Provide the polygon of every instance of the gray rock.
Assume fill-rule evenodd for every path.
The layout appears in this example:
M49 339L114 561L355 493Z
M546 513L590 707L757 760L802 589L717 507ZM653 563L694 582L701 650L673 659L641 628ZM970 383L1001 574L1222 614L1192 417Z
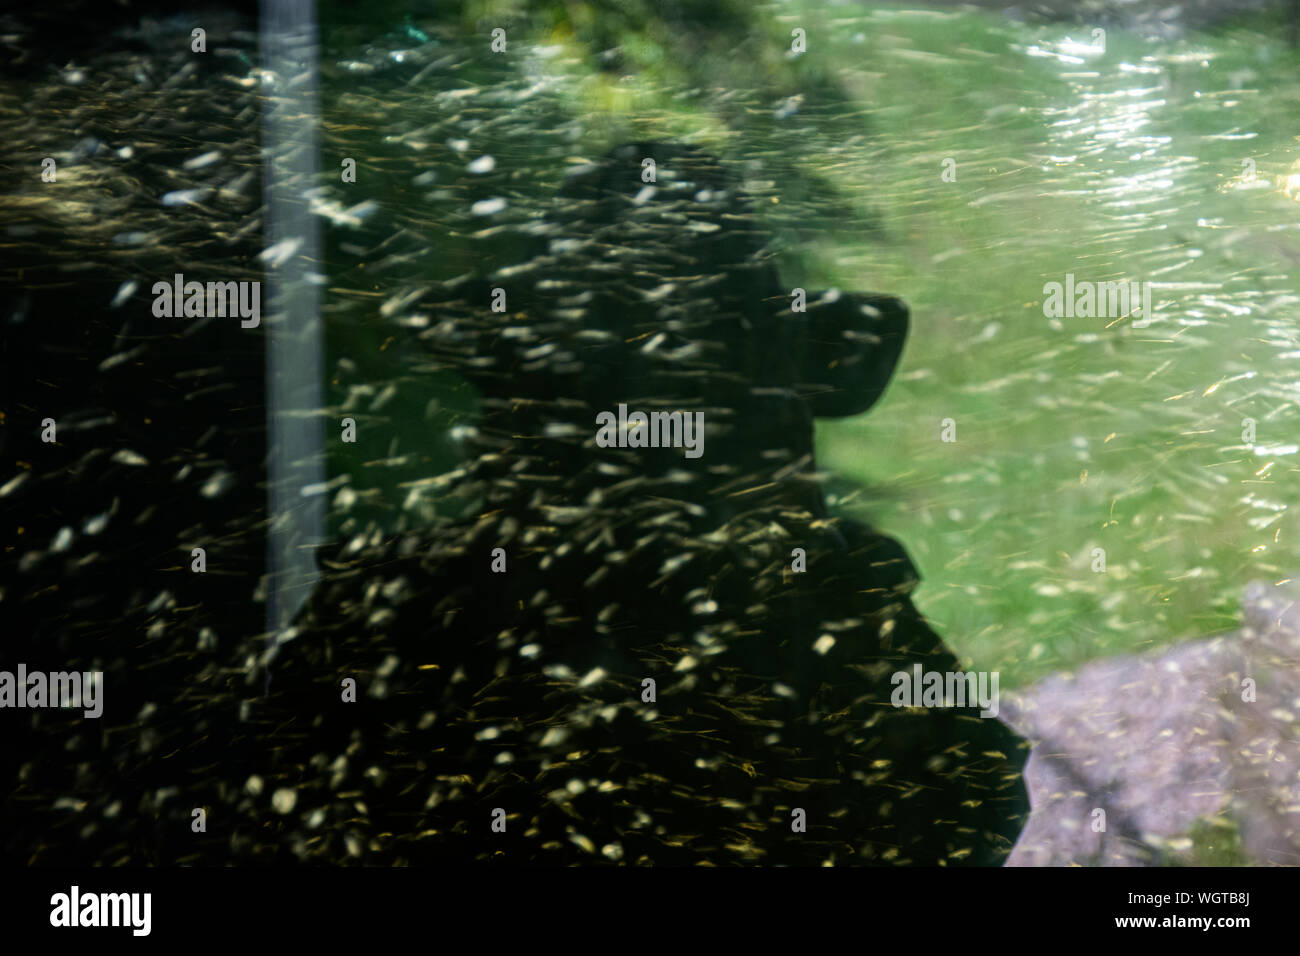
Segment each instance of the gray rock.
M1086 865L1143 865L1204 861L1213 841L1205 835L1216 826L1235 825L1245 861L1284 866L1300 862L1300 745L1295 728L1300 701L1300 588L1255 583L1245 591L1243 630L1143 655L1118 657L1095 662L1070 675L1055 675L1003 703L1004 717L1035 743L1026 771L1033 812L1007 864L1013 866ZM1093 826L1104 810L1105 830Z

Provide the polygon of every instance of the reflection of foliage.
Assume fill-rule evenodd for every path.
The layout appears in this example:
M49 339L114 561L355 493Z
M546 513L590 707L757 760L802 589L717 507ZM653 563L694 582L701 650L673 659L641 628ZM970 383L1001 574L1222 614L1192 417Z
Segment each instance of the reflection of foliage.
M448 39L472 57L497 26L507 30L512 51L532 44L561 47L569 79L581 94L573 104L575 113L606 127L606 148L619 141L665 138L666 129L646 126L686 118L677 134L709 132L717 141L742 130L746 140L763 141L796 126L799 142L788 155L804 157L864 131L865 117L851 106L854 96L844 83L845 36L826 25L820 11L793 7L787 15L775 18L736 0L679 0L663 3L640 0L570 0L566 2L521 2L517 0L480 0L457 6L442 5L412 20L404 3L388 17L371 12L364 25L405 23L400 34L408 40L425 35L418 23L439 23ZM791 49L793 29L803 29L814 55L794 55ZM827 199L835 193L828 181L814 178L805 188L809 195ZM801 163L799 169L783 170L782 183L813 176L810 163ZM515 69L528 57L510 57L501 61ZM799 123L782 122L797 108Z
M472 421L473 395L451 376L411 365L422 357L389 322L375 320L380 305L427 282L519 265L538 251L518 242L518 232L463 213L476 202L504 197L509 207L498 221L517 222L544 214L572 156L593 155L622 140L690 140L729 156L744 151L746 175L755 178L775 244L794 250L787 274L793 284L810 283L803 253L835 223L868 238L881 230L870 210L852 208L823 158L838 143L861 137L866 126L831 67L836 57L791 55L791 30L797 24L825 51L832 35L811 15L778 22L734 2L476 3L414 11L408 4L324 4L321 21L323 186L341 210L366 201L383 211L362 225L327 231L330 403L366 427L368 446L334 446L330 472L351 475L353 518L390 527L433 517L428 508L404 505L410 485L455 467L458 455L445 438L451 427ZM362 170L356 184L338 188L336 165L341 156L357 157ZM465 163L479 155L493 156L497 169L491 175L466 175ZM491 33L506 28L509 56L491 53ZM397 385L397 395L385 394L385 381Z

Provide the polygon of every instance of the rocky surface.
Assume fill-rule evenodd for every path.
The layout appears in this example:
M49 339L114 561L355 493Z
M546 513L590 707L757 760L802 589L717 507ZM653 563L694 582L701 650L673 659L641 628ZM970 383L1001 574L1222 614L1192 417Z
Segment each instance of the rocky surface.
M1174 862L1233 862L1272 865L1300 865L1300 607L1295 584L1276 586L1255 582L1245 591L1243 630L1143 655L1112 658L1093 663L1070 675L1054 676L1004 702L1004 716L1035 743L1026 771L1034 812L1007 865L1149 865ZM1105 811L1105 831L1093 827L1097 809Z

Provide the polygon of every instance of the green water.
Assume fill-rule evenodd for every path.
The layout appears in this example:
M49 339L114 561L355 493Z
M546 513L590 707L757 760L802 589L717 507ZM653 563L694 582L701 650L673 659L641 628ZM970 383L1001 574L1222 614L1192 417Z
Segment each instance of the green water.
M1300 574L1300 541L1289 507L1298 485L1297 324L1300 205L1300 55L1285 45L1278 20L1257 19L1160 43L1108 29L1103 50L1087 28L1016 23L995 14L790 4L718 10L707 18L671 23L632 3L616 19L602 6L576 3L525 18L510 4L484 4L450 20L410 20L357 55L366 26L324 23L327 160L359 151L386 176L362 178L345 202L374 198L430 246L387 274L331 276L332 362L346 356L350 371L334 375L335 398L390 437L388 460L336 457L334 467L392 524L422 521L442 505L429 475L455 467L449 429L472 420L473 396L410 356L395 379L378 305L435 278L509 263L511 248L495 225L538 217L566 169L630 138L694 141L741 167L773 234L787 286L895 292L912 307L913 334L891 391L867 416L819 424L818 449L834 507L902 541L923 575L914 600L957 651L1010 686L1089 660L1234 628L1245 583ZM1139 329L1132 317L1046 318L1044 283L1079 281L1152 282L1157 319ZM472 203L500 196L509 202L500 217L470 216ZM490 29L507 26L508 54L490 52ZM479 156L494 158L487 178L464 171ZM792 29L806 31L808 52L790 55ZM956 441L940 440L943 420L953 420Z
M926 581L916 601L954 645L1017 682L1089 659L1235 627L1241 588L1252 578L1276 580L1300 572L1300 540L1289 508L1297 491L1297 282L1300 179L1295 122L1300 104L1300 62L1293 51L1252 29L1158 45L1108 31L1105 53L1066 48L1067 29L1024 28L962 16L943 21L887 15L872 33L884 75L872 89L885 152L872 166L885 178L878 193L890 197L887 244L837 266L836 281L850 282L855 265L908 296L915 312L914 336L894 390L872 415L822 430L826 464L873 489L853 499L907 544ZM1080 279L1152 281L1158 319L1142 330L1126 319L1044 318L1043 286L1067 273ZM937 171L944 155L958 160L957 183L943 183ZM957 422L957 442L941 443L939 421ZM1105 573L1094 572L1093 548L1105 549ZM907 89L935 87L942 94L907 98Z

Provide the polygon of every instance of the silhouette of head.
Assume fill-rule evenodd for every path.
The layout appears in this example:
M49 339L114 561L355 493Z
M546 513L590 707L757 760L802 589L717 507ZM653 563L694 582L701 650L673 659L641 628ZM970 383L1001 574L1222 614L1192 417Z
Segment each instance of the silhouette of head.
M571 474L623 451L597 448L595 416L624 404L630 410L704 412L704 455L692 462L677 448L637 448L628 466L650 474L686 468L701 489L739 481L792 488L813 468L813 416L834 417L860 414L879 400L900 357L908 326L907 307L894 296L834 292L806 296L806 311L792 311L792 290L782 288L760 223L735 174L696 147L672 143L631 143L572 173L561 186L553 213L532 229L535 254L528 262L464 284L430 336L435 351L458 355L460 368L486 395L482 435L498 449L558 459ZM491 311L493 289L504 289L509 306L503 313ZM570 444L563 455L536 446L556 440Z

